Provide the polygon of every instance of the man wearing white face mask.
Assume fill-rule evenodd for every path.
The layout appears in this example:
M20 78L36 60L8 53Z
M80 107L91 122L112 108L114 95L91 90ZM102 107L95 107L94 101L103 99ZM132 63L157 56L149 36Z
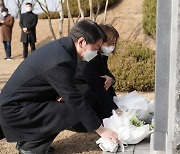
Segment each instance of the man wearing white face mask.
M6 54L6 58L4 59L8 60L11 60L11 46L12 34L12 30L14 23L14 18L8 13L8 9L6 8L2 8L1 12L2 12L3 19L4 20L0 21L1 33L1 39L4 45L5 52Z
M93 51L91 50L87 50L83 55L83 56L82 60L85 61L89 62L90 60L97 56L97 50Z
M32 12L32 4L28 2L27 4L26 2L26 10L27 12L22 14L20 18L20 20L19 24L22 30L21 37L21 42L23 42L23 58L26 58L28 55L28 44L30 44L31 50L31 52L35 50L36 34L36 27L38 20L38 16Z

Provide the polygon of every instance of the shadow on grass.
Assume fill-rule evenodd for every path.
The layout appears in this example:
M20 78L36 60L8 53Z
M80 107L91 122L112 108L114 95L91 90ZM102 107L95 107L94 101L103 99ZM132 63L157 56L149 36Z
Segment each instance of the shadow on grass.
M113 4L108 6L108 10L111 10L117 7L117 5L123 2L125 0L115 0L117 1Z
M23 58L22 54L19 54L12 57L14 59L18 59Z
M37 43L36 46L37 49L52 41L52 37L51 36L47 36L49 37L45 37L47 38Z
M92 151L97 151L93 153L97 153L102 153L101 149L95 143L98 138L99 140L99 136L95 133L76 133L71 136L67 138L61 139L53 143L53 147L55 148L55 154L67 154L84 153L92 153L94 152ZM61 133L58 135L61 136Z

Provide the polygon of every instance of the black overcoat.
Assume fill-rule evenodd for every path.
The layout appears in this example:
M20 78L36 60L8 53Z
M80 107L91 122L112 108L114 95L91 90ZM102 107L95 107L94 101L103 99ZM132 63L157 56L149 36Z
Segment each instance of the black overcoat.
M89 104L85 100L83 95L78 91L74 83L74 76L76 71L77 59L77 52L72 39L69 36L52 42L39 49L38 49L25 59L16 70L2 90L0 96L0 124L6 137L7 141L12 141L19 142L39 139L48 135L57 133L69 127L78 121L82 122L88 131L91 131L97 129L101 123ZM57 92L58 95L63 97L65 103L61 103L56 101Z
M30 41L34 43L36 42L36 27L38 20L38 16L32 12L26 12L28 13L23 13L20 18L19 24L21 28L21 29L26 28L27 28L29 33L27 35L22 29L21 36L21 40L19 41L26 43Z
M98 52L98 55L88 63L81 60L78 61L78 68L75 77L75 82L78 89L84 94L86 98L93 108L100 119L106 118L112 115L112 109L116 109L118 108L116 104L115 104L110 96L107 92L104 87L104 79L103 79L99 76L106 75L107 75L113 78L114 78L112 74L110 72L105 66L101 55Z

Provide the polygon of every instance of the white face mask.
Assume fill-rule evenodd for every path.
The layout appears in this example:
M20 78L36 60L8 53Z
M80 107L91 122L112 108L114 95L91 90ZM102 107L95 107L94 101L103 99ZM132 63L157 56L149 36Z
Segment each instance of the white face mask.
M82 60L85 61L89 62L91 60L95 57L97 56L97 50L94 51L90 50L86 50L88 51L84 52Z
M4 17L8 14L6 12L2 12L2 16Z
M103 46L102 44L101 48L102 54L106 56L108 56L112 53L115 48L115 46Z
M30 7L26 7L26 11L28 12L32 11L32 8Z

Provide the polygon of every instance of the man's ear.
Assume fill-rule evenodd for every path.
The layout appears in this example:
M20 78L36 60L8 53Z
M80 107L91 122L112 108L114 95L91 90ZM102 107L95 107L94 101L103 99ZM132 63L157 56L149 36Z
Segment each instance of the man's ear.
M83 48L83 45L85 41L84 37L80 37L77 42L78 42L79 48Z

